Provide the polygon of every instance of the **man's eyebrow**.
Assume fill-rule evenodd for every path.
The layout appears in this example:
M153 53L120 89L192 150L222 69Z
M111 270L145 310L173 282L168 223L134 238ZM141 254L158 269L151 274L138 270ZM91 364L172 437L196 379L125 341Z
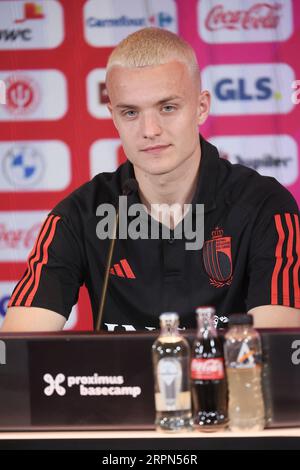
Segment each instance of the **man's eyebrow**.
M123 103L120 103L116 105L116 108L124 109L128 108L132 109L133 107L134 109L139 108L136 105Z
M167 97L160 100L156 103L156 105L160 105L170 101L177 100L182 100L182 98L180 96L176 95L171 95ZM116 108L123 109L128 109L126 108L134 109L138 109L138 106L133 104L125 103L120 103L116 105Z
M163 104L170 101L177 100L181 100L182 98L180 96L176 95L171 95L167 97L157 102L159 103L156 104Z

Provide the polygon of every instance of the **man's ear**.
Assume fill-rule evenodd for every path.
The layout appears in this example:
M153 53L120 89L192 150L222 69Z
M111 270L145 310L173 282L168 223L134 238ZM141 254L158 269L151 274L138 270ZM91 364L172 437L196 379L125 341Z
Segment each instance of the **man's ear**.
M206 90L204 90L199 93L198 98L198 124L201 125L205 122L209 115L211 101L211 97L209 92Z

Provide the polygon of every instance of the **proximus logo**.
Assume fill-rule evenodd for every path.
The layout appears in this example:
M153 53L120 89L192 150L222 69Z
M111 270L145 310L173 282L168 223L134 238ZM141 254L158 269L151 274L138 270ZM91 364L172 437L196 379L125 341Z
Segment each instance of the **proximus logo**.
M65 387L61 386L60 384L65 381L65 375L61 373L59 373L54 379L51 374L47 373L46 373L43 378L45 382L49 384L44 390L45 395L50 396L55 392L59 395L62 396L66 394L66 390Z

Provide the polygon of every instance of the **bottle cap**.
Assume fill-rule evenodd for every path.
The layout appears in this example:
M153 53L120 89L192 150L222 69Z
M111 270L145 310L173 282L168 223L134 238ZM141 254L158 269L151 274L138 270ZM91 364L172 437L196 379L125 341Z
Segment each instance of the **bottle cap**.
M241 313L236 313L238 314L234 314L230 315L229 320L229 326L234 325L253 325L253 317L251 314Z
M212 306L201 306L197 308L196 309L196 314L199 315L215 315L215 308Z
M170 323L175 322L179 320L179 316L178 313L174 312L164 312L159 315L160 322L166 322Z

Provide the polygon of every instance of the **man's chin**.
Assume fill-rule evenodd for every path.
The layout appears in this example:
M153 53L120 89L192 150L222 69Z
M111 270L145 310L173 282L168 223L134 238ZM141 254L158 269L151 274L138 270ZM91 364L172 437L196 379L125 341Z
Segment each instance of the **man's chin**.
M139 166L141 165L137 165L141 171L142 170L145 173L155 176L165 175L170 173L176 169L178 165L174 165L174 162L169 162L157 161L155 162L151 162L150 164Z
M143 168L144 172L150 175L156 176L160 176L168 174L172 172L175 168L168 166L169 167L164 166L159 168L160 167Z

